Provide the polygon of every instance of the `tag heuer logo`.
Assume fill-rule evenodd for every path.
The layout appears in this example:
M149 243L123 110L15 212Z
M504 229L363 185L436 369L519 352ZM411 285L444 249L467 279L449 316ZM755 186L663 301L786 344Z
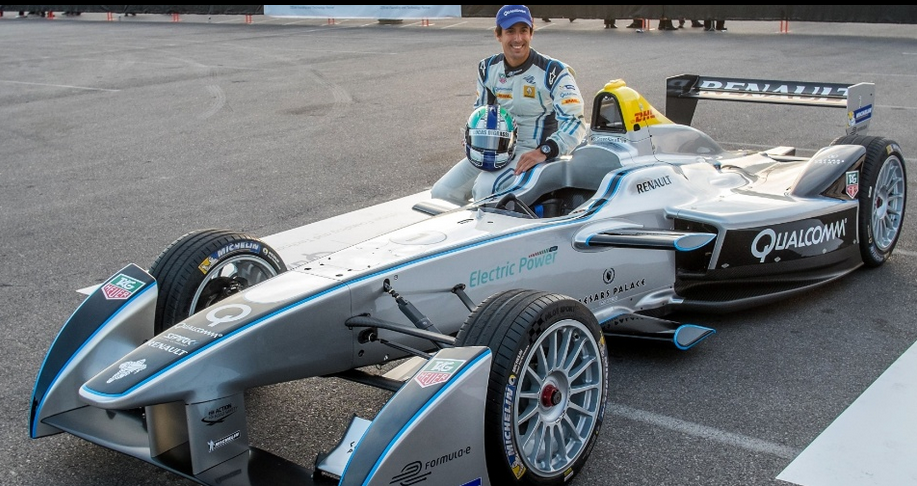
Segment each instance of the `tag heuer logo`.
M846 173L846 187L845 191L847 195L851 198L856 198L859 188L858 179L859 171L850 171Z
M102 286L102 292L107 300L125 300L134 294L138 290L144 286L143 282L123 274L120 274Z
M421 387L427 387L443 383L449 380L452 375L461 367L465 360L444 359L431 359L425 367L421 371L417 373L414 379Z

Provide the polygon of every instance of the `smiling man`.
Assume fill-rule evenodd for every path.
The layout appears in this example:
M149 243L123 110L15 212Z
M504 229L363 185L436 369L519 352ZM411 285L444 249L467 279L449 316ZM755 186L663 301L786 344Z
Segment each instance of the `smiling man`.
M569 153L584 140L587 130L584 118L584 102L571 68L562 62L534 50L531 46L534 35L532 15L525 5L505 5L498 12L496 18L495 37L502 47L503 52L481 60L478 65L476 108L486 105L499 105L511 115L517 129L515 157L499 171L482 171L465 158L446 173L432 188L432 196L465 205L471 196L477 200L509 187L516 176L539 164Z

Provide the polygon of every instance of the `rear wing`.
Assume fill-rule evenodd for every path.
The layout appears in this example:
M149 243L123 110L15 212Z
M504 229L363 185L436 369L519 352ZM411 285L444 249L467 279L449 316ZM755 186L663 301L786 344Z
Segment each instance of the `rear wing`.
M665 116L677 123L690 126L698 100L715 100L846 108L847 113L846 134L865 134L872 116L875 84L871 83L846 84L731 78L682 74L667 78Z

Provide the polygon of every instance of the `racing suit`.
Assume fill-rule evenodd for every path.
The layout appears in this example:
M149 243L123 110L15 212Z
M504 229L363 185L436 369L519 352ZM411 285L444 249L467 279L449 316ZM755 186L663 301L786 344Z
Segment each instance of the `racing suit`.
M561 62L532 50L528 58L521 66L507 71L502 53L483 59L478 66L476 107L489 104L499 104L512 115L517 126L517 143L515 151L517 155L544 145L548 147L547 161L570 152L585 139L587 129L584 119L585 106L571 69ZM472 196L477 200L509 188L515 177L514 172L517 156L499 171L489 172L479 170L465 158L457 164L433 185L431 196L465 205Z

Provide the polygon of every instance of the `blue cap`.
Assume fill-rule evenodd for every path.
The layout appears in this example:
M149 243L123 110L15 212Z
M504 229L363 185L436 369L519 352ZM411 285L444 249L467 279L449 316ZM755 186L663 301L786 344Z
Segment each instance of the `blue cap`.
M530 27L533 27L532 17L528 8L524 5L504 5L498 12L496 18L497 25L503 29L507 29L518 23L524 23Z

